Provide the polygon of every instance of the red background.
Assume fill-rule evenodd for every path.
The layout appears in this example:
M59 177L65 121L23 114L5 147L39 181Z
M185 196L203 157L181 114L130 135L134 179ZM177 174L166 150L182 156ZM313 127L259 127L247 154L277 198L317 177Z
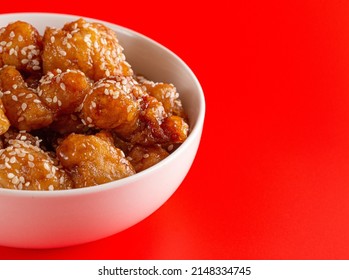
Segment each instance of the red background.
M37 11L67 13L96 18L122 25L147 35L174 51L191 67L203 86L207 104L207 111L204 131L197 157L187 177L176 193L157 211L148 218L129 229L105 239L75 247L47 250L26 250L0 247L0 258L7 259L349 259L349 1L215 1L211 4L201 0L194 5L189 1L142 1L102 1L81 5L68 0L42 1L0 4L0 13Z

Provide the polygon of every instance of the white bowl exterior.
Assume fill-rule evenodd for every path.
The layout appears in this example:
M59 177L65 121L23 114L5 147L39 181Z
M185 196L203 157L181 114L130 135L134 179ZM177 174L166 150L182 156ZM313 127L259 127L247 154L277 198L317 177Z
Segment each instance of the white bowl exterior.
M117 32L120 41L124 48L127 59L136 71L145 75L151 79L169 82L175 84L180 93L185 108L188 114L192 131L187 140L170 156L158 164L136 175L100 186L73 190L49 192L21 191L9 190L0 188L0 245L28 248L48 248L68 246L93 241L119 232L133 225L147 217L162 205L176 190L188 172L196 154L199 144L204 120L205 104L202 90L198 81L187 65L171 52L162 46L147 38L135 32L119 26L102 22ZM0 16L0 26L6 26L10 21L21 20L34 24L42 35L46 25L54 27L61 27L67 22L77 19L76 16L52 14L5 14Z

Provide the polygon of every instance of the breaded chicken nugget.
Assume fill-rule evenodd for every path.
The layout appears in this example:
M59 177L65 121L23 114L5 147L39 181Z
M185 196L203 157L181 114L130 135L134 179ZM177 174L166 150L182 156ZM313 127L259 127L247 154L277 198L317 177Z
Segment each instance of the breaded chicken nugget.
M59 190L72 188L72 182L63 169L56 165L52 158L49 155L39 148L20 140L9 140L9 146L4 149L0 150L0 187L4 188L24 190Z
M41 59L42 41L41 37L36 29L28 23L20 21L16 21L0 29L0 67L7 65L15 66L17 70L26 72L27 73L34 73L41 72Z
M129 64L126 61L123 53L123 49L120 45L116 36L115 32L103 25L98 23L89 23L82 19L67 24L61 29L47 28L43 37L43 56L42 54L44 73L51 71L58 68L65 72L68 69L73 69L80 70L86 74L86 76L96 81L102 78L120 74L129 76L133 74Z
M34 90L27 87L20 73L16 70L14 66L7 66L0 69L0 89L2 92L2 101L6 111L6 115L13 126L20 130L24 130L28 131L48 126L53 120L53 114L40 100Z
M114 146L109 140L105 140L104 137L100 137L93 135L89 135L75 134L73 133L63 140L57 149L57 156L65 170L67 170L71 176L74 182L76 188L92 186L101 184L120 179L134 174L135 172L133 167L125 157L122 151Z

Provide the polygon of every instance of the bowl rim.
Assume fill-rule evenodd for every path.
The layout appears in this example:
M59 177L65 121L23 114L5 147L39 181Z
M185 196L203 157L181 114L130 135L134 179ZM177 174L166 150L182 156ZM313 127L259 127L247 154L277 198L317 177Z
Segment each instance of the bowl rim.
M205 97L200 83L195 75L188 65L176 54L166 47L152 39L138 32L126 27L99 19L84 16L80 15L60 13L34 12L17 12L13 13L6 13L0 14L0 18L6 17L27 16L38 17L42 16L51 17L51 16L74 20L81 18L91 21L102 23L115 31L120 30L128 35L140 37L145 40L166 52L177 60L181 66L185 69L190 76L198 90L199 103L198 106L198 116L196 121L191 129L187 139L171 154L163 160L147 169L128 177L102 184L88 187L65 190L44 191L28 190L19 190L3 188L0 187L0 196L31 197L54 197L77 196L106 191L112 189L120 188L126 185L134 183L138 181L143 177L146 177L157 170L168 164L183 153L195 141L196 137L200 137L202 132L204 122L206 107Z

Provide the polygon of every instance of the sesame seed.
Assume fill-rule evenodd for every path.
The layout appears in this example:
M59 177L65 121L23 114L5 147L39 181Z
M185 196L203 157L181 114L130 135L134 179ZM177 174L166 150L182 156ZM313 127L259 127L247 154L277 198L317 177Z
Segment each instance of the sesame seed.
M36 165L32 162L28 162L28 166L31 168L32 168Z
M22 64L26 64L30 61L27 59L22 59L21 62Z
M87 117L86 120L90 123L92 123L92 119L89 117Z
M149 157L149 154L147 153L143 155L143 159L144 157L145 159Z
M28 154L28 160L30 161L34 161L34 156L30 154Z
M17 89L18 85L16 84L15 83L12 87L13 89Z
M67 54L64 50L60 50L59 52L62 56L66 56Z
M33 102L38 104L42 102L38 99L34 99Z
M17 184L19 183L19 180L17 176L13 178L11 182L16 185Z
M19 97L21 97L25 95L27 93L21 92L23 93L19 93L18 96Z
M22 116L20 117L19 117L17 121L20 122L24 120L24 117Z
M169 152L173 150L174 147L172 143L171 145L169 145L167 149Z
M107 69L105 72L106 76L109 77L110 75L110 71Z
M133 158L129 156L128 155L127 160L132 161L133 159Z
M96 104L93 100L91 103L92 108L96 108Z
M15 53L15 49L13 48L11 48L9 52L9 55L13 55Z
M48 188L49 191L53 191L54 190L54 186L53 185L49 185Z
M22 49L21 52L22 55L26 56L26 50L24 49ZM25 64L24 62L23 64Z
M64 83L60 83L60 88L65 91L66 89L66 87Z
M27 104L26 103L22 103L21 108L24 112L27 107Z
M58 99L57 96L54 96L53 99L53 103L57 103Z
M28 94L27 96L26 94L26 99L29 99L33 97L33 94Z
M51 173L50 173L46 175L46 178L49 179L53 178L55 176Z
M55 37L53 36L51 36L50 40L52 44L55 42Z
M46 100L49 104L50 103L52 102L52 98L48 98L50 97L46 98Z
M41 68L42 67L36 65L31 68L34 70L40 70Z
M44 162L44 168L48 171L50 171L50 167L48 163L46 162Z
M129 113L132 109L133 106L131 105L130 104L127 108L127 113Z
M23 41L23 36L21 35L18 36L18 40L19 42Z
M57 103L58 103L58 106L62 106L62 103L59 99Z
M10 47L12 44L11 40L10 43L9 41L6 45L6 47Z
M17 96L13 95L12 94L12 98L11 96L12 100L17 101L18 101L18 100Z
M16 161L16 157L14 156L12 156L9 161L11 163L15 163Z
M10 180L11 179L15 177L16 176L12 173L8 173L7 176Z

